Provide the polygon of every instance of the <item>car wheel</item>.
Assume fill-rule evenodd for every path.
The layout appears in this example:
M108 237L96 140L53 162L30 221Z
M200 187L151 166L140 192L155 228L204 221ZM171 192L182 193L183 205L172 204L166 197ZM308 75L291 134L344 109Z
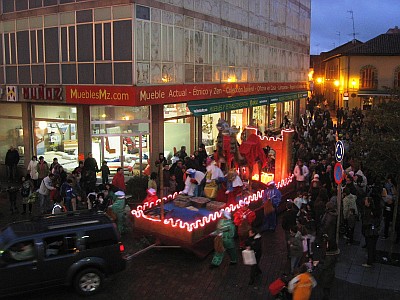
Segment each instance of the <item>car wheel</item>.
M77 292L82 295L91 295L97 292L101 287L103 283L104 276L102 272L101 272L97 269L93 268L89 268L80 272L75 278L74 283L74 287Z

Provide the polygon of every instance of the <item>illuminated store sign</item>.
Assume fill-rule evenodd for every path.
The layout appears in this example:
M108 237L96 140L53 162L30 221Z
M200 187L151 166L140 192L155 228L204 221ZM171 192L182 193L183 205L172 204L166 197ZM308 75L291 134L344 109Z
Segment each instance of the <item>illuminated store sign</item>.
M295 82L289 83L285 82L283 83L237 83L215 84L192 84L170 85L144 86L66 86L66 99L67 103L81 104L104 105L137 106L160 104L177 103L199 100L215 99L272 94L300 92L307 90L307 82ZM239 104L234 103L235 108L229 109L236 109L241 108Z

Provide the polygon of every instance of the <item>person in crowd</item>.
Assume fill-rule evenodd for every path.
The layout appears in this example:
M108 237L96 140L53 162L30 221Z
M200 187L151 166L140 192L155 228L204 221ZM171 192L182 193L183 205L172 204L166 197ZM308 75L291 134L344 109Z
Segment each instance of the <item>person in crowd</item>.
M39 176L37 168L38 162L37 157L38 156L34 155L28 165L27 170L33 183L35 189L36 187L36 190L39 186L38 185L38 178Z
M187 176L185 182L185 187L182 193L191 196L196 196L196 197L200 196L200 192L198 187L203 180L205 176L205 174L201 172L194 169L187 169L186 172Z
M8 188L6 190L10 204L10 211L12 215L19 212L17 205L17 198L20 188L15 186L8 186Z
M47 175L48 177L49 171L49 167L46 161L45 161L43 156L40 156L39 159L37 166L38 178L38 187L40 187L42 181Z
M290 265L290 270L291 274L294 274L300 262L303 255L303 248L302 235L297 226L293 226L295 227L290 228L290 236L288 242L289 247Z
M248 237L249 230L252 228L252 225L256 218L256 216L255 212L250 209L249 206L249 202L248 202L241 200L238 204L242 206L234 213L234 218L233 223L237 226L237 230L239 239L239 243L240 249L244 249L246 240Z
M10 147L6 154L5 158L5 162L7 173L7 175L9 182L13 182L13 181L17 180L17 166L20 159L20 156L18 150L12 146L10 146Z
M34 190L34 184L32 180L31 179L30 174L26 174L28 175L22 177L21 180L22 184L21 189L21 193L23 210L21 214L23 215L26 214L27 210L27 204L28 206L29 214L32 214L32 203L29 202L29 198L31 194Z
M243 183L241 179L236 170L237 169L230 169L226 176L226 192L225 190L226 197L226 201L227 205L231 205L229 204L235 205L237 204L236 199L238 195L240 195L243 190Z
M350 208L349 213L347 220L347 224L346 235L348 239L347 244L349 245L353 244L354 238L354 232L356 224L357 218L356 210L354 208Z
M78 175L79 181L82 175L82 173L84 169L84 163L83 161L79 161L78 164L78 166L72 171L74 172Z
M185 186L184 176L185 170L184 165L183 167L183 162L182 160L178 160L176 163L175 169L174 169L173 173L175 177L176 183L177 183L176 192L179 192L183 190Z
M336 234L336 230L338 215L336 208L331 202L327 202L329 203L326 203L326 210L324 216L322 217L321 224L321 228L319 232L320 236L320 240L322 240L322 237L326 242L326 251L337 251Z
M176 176L174 174L170 174L169 185L169 193L172 194L176 192L177 192L177 185Z
M259 234L255 228L250 228L248 232L248 237L246 241L245 240L246 249L249 250L253 250L255 254L256 262L257 263L251 266L249 285L253 285L256 279L257 275L261 275L262 273L261 269L260 269L259 265L262 255L262 238L261 234Z
M154 203L155 204L158 199L157 192L154 188L150 188L146 190L147 195L145 199L143 200L143 204L148 203L150 205L152 203Z
M213 233L218 238L222 238L223 246L224 251L220 252L215 251L211 264L210 268L216 268L221 264L224 257L224 252L227 251L230 258L230 265L237 265L237 254L236 247L234 239L235 235L235 227L231 219L231 212L225 210L220 213L222 218L218 221L217 228Z
M343 205L343 214L344 224L347 229L345 230L348 231L348 221L350 214L350 209L354 210L356 214L358 214L357 203L357 196L352 194L351 195L350 189L346 187L343 191L343 195L344 197L342 201ZM346 235L347 239L348 238L350 236Z
M307 166L305 165L304 164L302 159L298 159L293 173L296 180L296 191L305 191L306 185L306 181L309 174L309 170Z
M157 191L158 190L157 183L157 178L158 176L156 172L152 172L150 175L148 182L148 184L147 188L150 189L152 188L153 189Z
M181 160L183 161L188 155L187 156L186 150L186 146L181 146L180 150L177 153L177 157Z
M77 207L77 198L79 197L77 192L74 188L74 183L72 179L67 179L67 181L63 183L60 189L61 196L63 199L65 207L67 211L75 211Z
M170 176L171 178L170 170L170 166L167 162L163 167L162 174L163 178L162 179L162 192L161 189L161 177L160 180L160 190L162 193L162 195L160 196L164 197L170 194L171 194L170 187Z
M53 158L53 161L51 165L50 166L50 172L53 174L57 177L59 177L60 176L62 171L63 171L63 168L60 163L59 165L58 158Z
M376 258L376 246L379 234L379 228L381 221L381 213L379 207L375 207L374 201L371 196L364 199L364 206L362 212L362 232L364 236L366 241L366 245L368 256L367 262L361 265L364 267L371 268Z
M267 182L267 189L264 190L263 198L262 198L264 209L264 217L262 226L260 231L275 231L277 223L277 209L281 201L282 194L276 186L274 181Z
M116 174L114 176L112 181L112 185L113 185L122 191L125 191L126 189L125 181L124 172L123 168L119 167L118 166Z
M195 159L197 160L199 167L199 171L203 172L204 174L206 171L205 162L208 156L206 151L205 146L204 144L200 144L198 150L195 154Z
M110 170L107 164L107 161L104 160L102 163L101 169L102 183L104 185L108 183L109 181Z
M91 192L95 190L96 182L96 173L100 171L96 160L93 156L92 152L88 152L86 159L84 161L83 169L83 173L82 177L85 177L85 184L84 184L86 192Z
M116 197L116 201L112 204L111 208L116 217L116 221L118 230L121 234L125 232L125 214L125 193L122 191L118 191L115 193Z
M59 214L65 212L65 209L63 205L62 206L62 202L61 198L56 198L55 200L54 198L54 203L52 209L51 214Z
M53 180L55 179L55 175L53 173L49 173L42 181L38 191L39 195L40 206L40 210L42 214L46 214L49 211L50 207L50 191L57 189L53 186Z
M317 280L319 286L323 287L323 295L322 300L330 300L331 289L335 281L335 269L338 257L338 253L332 252L326 252L323 259L319 261L317 268L319 272L319 276Z
M290 244L288 243L291 235L290 234L290 229L295 227L297 223L296 224L298 209L297 211L294 207L295 205L291 202L287 202L286 205L286 211L283 213L282 218L282 227L285 232L285 240L287 247L287 257L290 258Z
M167 160L164 155L163 153L159 153L159 158L155 161L155 165L157 169L160 168L162 168L166 163L167 165Z

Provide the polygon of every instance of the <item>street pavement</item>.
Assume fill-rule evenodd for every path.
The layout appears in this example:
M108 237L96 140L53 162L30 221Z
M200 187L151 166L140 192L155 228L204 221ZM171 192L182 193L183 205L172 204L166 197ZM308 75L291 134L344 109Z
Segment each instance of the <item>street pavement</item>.
M273 299L268 290L269 284L283 274L288 272L289 268L284 237L284 233L279 224L275 232L263 232L263 256L260 263L263 273L254 286L248 285L250 272L250 268L242 264L241 259L237 265L229 265L229 258L225 257L221 266L216 269L209 269L212 255L208 256L204 259L200 259L188 252L181 249L153 249L133 258L128 262L127 269L107 281L102 291L89 299L214 299ZM354 245L346 245L343 239L340 244L341 253L336 268L336 276L331 293L331 299L349 300L354 299L400 300L400 267L387 264L383 259L372 268L366 269L360 266L366 261L366 251L361 247L362 243L360 231L360 224L357 225ZM13 298L20 299L75 299L79 298L70 287L57 287L21 295ZM3 192L0 196L0 225L2 226L9 222L24 219L21 215L10 215L8 200ZM140 247L144 247L146 240L137 236L136 232L130 232L122 237L128 254L132 254ZM318 285L314 290L311 299L322 299L322 288ZM378 240L378 250L384 251L388 249L390 241ZM38 214L38 204L34 208L34 214ZM400 253L398 244L395 250ZM19 207L23 208L19 199Z

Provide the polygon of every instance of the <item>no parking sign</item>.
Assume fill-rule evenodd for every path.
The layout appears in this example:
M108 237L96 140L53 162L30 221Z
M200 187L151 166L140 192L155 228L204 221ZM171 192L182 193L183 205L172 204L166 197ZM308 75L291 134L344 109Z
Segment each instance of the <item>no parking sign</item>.
M338 162L338 163L335 164L334 169L334 179L336 183L336 184L340 185L343 179L343 169L342 164Z

